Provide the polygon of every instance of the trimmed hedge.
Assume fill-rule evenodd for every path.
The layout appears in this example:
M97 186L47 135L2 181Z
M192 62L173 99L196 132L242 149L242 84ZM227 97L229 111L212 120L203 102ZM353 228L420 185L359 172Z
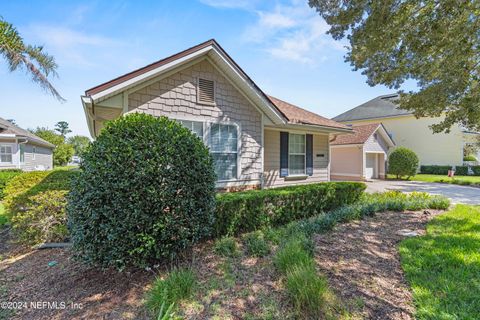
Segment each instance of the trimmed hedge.
M8 217L11 222L13 229L21 241L28 244L36 244L44 242L57 241L61 241L67 236L65 212L66 204L66 195L70 188L70 182L73 176L79 173L74 170L55 170L51 171L40 171L26 172L16 176L8 182L5 191L5 198L4 202Z
M409 177L414 176L417 171L419 159L415 152L407 148L403 147L396 147L390 154L388 158L388 173L396 175L398 179L399 177L405 176Z
M14 178L16 176L22 173L23 172L19 169L3 169L5 170L0 170L0 202L4 197L4 190L6 186L7 182Z
M442 175L446 175L448 174L448 170L452 170L452 166L434 165L423 165L421 166L420 167L420 173L425 174ZM455 175L468 175L468 167L466 166L455 166ZM480 166L471 166L472 172L473 170L473 175L478 176L480 176Z
M327 182L323 183L312 184L271 189L233 193L217 194L216 220L214 234L216 236L230 235L278 226L288 223L295 220L307 218L325 211L331 210L340 206L355 203L361 196L366 188L365 184L358 182Z

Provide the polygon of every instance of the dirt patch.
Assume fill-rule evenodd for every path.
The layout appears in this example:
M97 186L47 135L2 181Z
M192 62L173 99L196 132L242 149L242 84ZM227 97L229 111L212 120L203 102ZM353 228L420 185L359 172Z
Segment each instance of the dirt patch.
M425 224L439 212L430 209L426 215L424 211L402 213L392 212L380 213L373 217L367 217L363 220L345 224L339 225L330 233L315 236L314 240L316 245L315 255L317 264L321 272L327 275L330 284L336 292L360 318L375 319L413 319L414 309L411 293L403 275L397 249L399 242L411 233L424 234Z

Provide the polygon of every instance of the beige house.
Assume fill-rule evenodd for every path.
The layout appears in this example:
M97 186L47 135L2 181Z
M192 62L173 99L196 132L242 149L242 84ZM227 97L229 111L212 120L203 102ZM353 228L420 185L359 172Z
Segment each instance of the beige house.
M164 116L177 120L201 137L210 150L215 162L218 180L217 187L227 189L238 189L280 186L292 184L328 181L330 164L329 141L334 135L351 133L352 129L347 126L325 118L279 99L266 95L213 39L87 90L82 98L83 105L91 135L95 138L100 132L105 121L133 112L142 112L157 116Z
M389 150L395 146L395 144L382 124L376 123L364 125L353 125L354 135L341 135L336 137L330 141L331 157L331 180L358 180L383 179L385 178L387 159Z
M408 111L397 108L393 100L398 99L398 94L390 95L380 96L337 116L333 120L347 124L363 125L374 123L382 123L395 142L397 146L404 146L414 151L419 156L419 165L463 165L463 148L465 144L475 140L477 133L470 133L464 130L458 125L452 126L450 133L440 133L434 134L428 126L440 122L442 118L433 118L427 117L417 119L413 114Z
M55 146L28 131L21 128L0 117L0 170L5 169L21 169L25 171L44 170L49 170L53 168L53 150Z

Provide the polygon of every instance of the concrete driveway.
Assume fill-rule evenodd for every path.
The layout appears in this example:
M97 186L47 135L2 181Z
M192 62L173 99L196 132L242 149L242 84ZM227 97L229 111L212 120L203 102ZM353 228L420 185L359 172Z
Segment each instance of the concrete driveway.
M381 192L391 190L398 190L404 192L411 192L415 191L422 192L426 192L432 194L445 196L451 199L452 203L459 203L476 205L480 205L480 188L474 187L455 185L451 184L433 183L414 181L403 181L381 180L374 180L376 181L366 182L367 186L367 192L373 193L374 192Z

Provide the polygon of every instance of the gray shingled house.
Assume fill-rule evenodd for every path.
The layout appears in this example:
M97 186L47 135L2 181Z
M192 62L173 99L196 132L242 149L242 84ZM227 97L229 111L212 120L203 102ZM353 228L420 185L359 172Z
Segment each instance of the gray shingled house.
M0 117L0 170L5 169L21 169L25 171L44 170L49 170L53 168L53 150L55 146L30 132L21 128Z

